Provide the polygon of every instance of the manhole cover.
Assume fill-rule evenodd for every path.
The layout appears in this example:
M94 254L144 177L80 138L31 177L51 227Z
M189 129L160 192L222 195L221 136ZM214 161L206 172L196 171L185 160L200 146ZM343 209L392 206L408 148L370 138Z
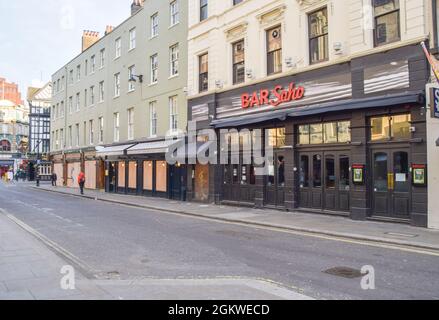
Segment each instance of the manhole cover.
M335 267L324 271L324 273L340 277L351 279L359 278L363 276L363 275L360 270L352 269L354 268L344 267Z

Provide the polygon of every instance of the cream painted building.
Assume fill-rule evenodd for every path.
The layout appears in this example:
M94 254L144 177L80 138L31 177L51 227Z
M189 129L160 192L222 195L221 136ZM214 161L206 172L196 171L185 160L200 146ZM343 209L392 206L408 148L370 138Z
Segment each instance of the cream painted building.
M241 0L189 0L188 72L189 120L197 121L197 128L263 130L268 143L275 147L274 158L264 176L255 176L255 164L194 165L194 186L188 185L188 198L200 201L273 208L345 215L357 220L367 219L403 222L428 227L428 186L426 182L427 144L425 101L425 86L429 80L429 68L420 44L430 38L431 0Z
M88 188L110 188L125 192L132 183L120 173L120 177L112 176L111 168L120 166L120 172L125 165L126 150L140 143L153 143L162 147L155 155L154 161L164 158L163 150L165 146L163 142L168 132L186 131L187 121L187 104L186 100L187 70L187 1L179 0L162 1L158 0L134 0L132 6L132 15L117 27L109 27L101 38L98 32L84 31L81 53L52 75L54 88L52 106L51 148L55 171L61 184L77 187L76 178L80 170L85 170L87 176L93 178L87 180ZM141 151L152 157L148 144ZM136 155L142 155L140 151Z

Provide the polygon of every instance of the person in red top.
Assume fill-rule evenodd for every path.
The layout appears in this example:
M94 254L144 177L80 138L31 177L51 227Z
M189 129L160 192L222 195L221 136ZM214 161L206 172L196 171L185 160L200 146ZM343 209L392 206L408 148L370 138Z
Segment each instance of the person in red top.
M80 174L78 176L78 183L80 187L80 190L82 196L84 193L85 180L85 176L84 172L80 172Z

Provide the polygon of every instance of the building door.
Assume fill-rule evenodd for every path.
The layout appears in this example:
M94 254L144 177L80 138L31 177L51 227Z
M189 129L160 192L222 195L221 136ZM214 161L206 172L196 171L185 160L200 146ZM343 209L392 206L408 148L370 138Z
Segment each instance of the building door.
M114 162L110 162L108 165L108 172L109 186L109 190L107 190L111 193L115 193L116 191L116 176L117 178L116 169L116 164L118 164Z
M275 152L274 161L269 161L268 166L268 173L265 179L265 204L268 206L285 207L285 154L282 152Z
M398 149L394 150L372 150L373 194L373 212L375 216L382 217L404 219L409 219L410 215L411 195L411 176L409 168L410 159L408 150L404 149Z
M300 207L305 208L332 211L350 211L350 157L347 152L312 152L310 153L302 153L299 157L299 197Z
M174 200L185 200L185 192L183 189L184 184L183 182L184 176L183 171L184 173L184 169L179 163L178 165L170 166L170 198Z

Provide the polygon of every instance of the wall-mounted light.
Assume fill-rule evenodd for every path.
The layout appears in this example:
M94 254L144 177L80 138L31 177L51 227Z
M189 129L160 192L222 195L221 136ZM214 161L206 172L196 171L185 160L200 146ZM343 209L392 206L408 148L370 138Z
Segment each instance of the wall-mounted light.
M134 82L138 81L135 79L138 79L140 83L143 83L143 75L131 75L131 79L130 77L129 82Z

